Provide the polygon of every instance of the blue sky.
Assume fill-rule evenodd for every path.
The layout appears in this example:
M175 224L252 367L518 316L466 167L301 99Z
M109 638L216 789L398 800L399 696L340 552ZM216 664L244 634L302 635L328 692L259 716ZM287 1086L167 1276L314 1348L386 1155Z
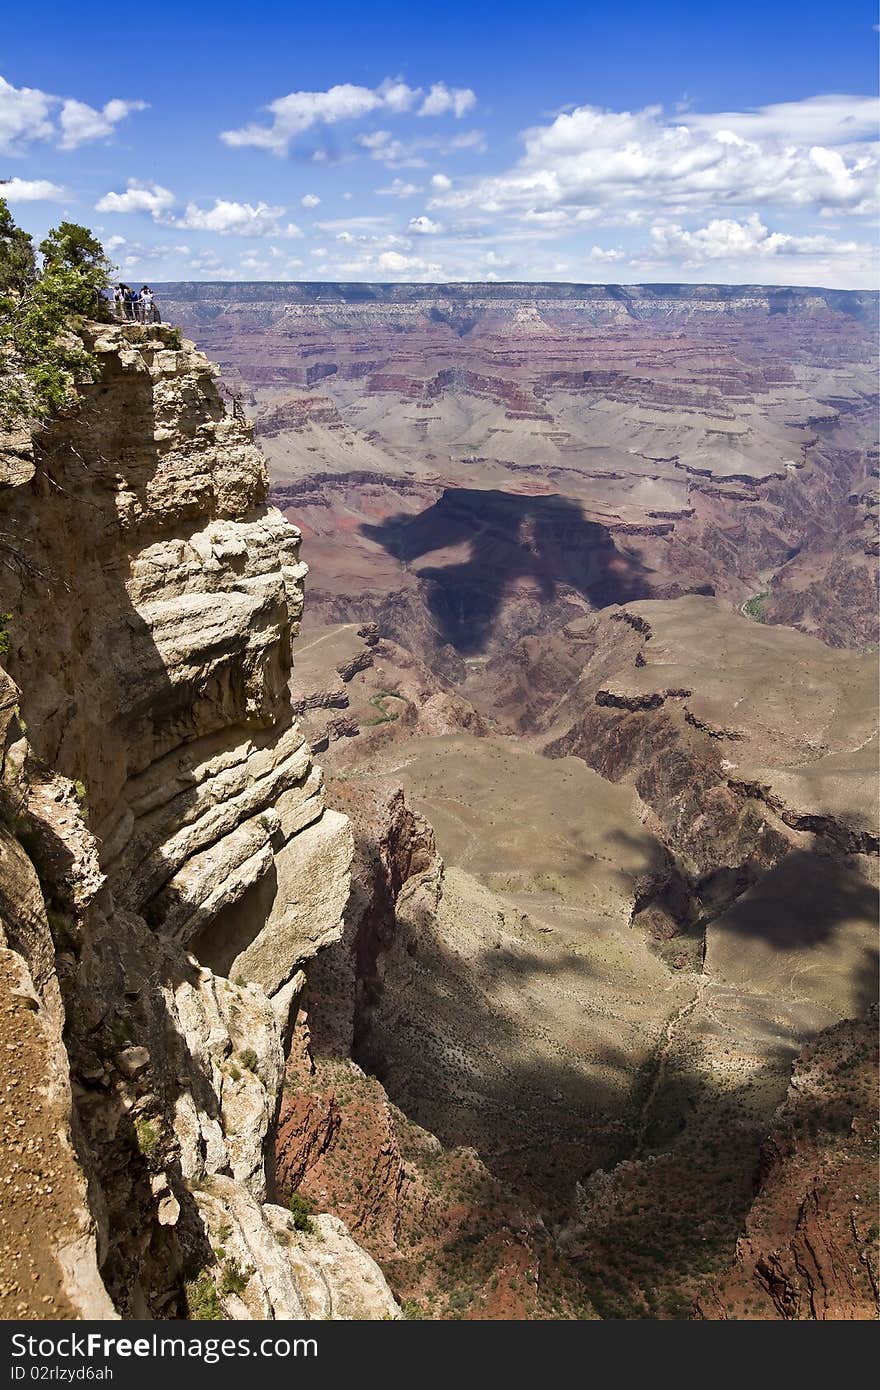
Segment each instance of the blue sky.
M97 228L127 279L194 279L715 281L867 286L876 283L877 8L864 0L743 3L537 3L401 4L199 3L75 11L51 1L7 19L0 41L0 175L19 223L39 235L65 215Z

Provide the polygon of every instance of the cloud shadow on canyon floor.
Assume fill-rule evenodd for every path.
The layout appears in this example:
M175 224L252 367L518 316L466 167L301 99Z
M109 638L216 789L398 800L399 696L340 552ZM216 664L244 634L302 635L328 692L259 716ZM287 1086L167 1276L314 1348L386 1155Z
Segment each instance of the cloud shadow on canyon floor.
M494 490L448 488L434 505L415 516L401 512L377 524L364 524L360 531L427 582L429 607L442 640L464 655L479 653L485 646L505 597L516 587L535 610L535 618L556 599L580 595L593 609L646 597L651 593L650 572L637 559L616 547L611 531L603 524L587 519L578 503L558 495L525 496ZM437 561L420 567L416 562L432 555ZM458 558L463 547L469 549L466 559ZM440 551L452 552L445 563Z

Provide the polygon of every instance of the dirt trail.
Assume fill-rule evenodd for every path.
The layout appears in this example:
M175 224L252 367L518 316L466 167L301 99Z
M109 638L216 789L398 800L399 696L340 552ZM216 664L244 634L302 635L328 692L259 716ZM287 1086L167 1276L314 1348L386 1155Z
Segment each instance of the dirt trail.
M663 1030L656 1054L657 1062L652 1080L639 1111L639 1117L632 1151L628 1156L632 1161L643 1156L645 1138L650 1121L652 1108L665 1079L671 1045L680 1026L690 1017L701 1000L708 978L704 973L698 977L692 997L670 1016Z

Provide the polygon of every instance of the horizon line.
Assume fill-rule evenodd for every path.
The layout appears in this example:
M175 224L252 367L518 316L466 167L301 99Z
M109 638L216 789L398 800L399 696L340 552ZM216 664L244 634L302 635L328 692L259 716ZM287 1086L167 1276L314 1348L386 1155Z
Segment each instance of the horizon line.
M845 287L829 285L779 283L755 281L685 281L679 280L622 282L565 280L422 280L414 281L348 280L262 279L254 280L229 278L217 280L190 277L183 279L156 279L151 282L156 285L208 285L220 287L238 285L286 285L308 287L350 286L377 287L385 290L445 288L463 286L493 289L530 286L619 290L673 288L733 290L757 289L769 291L817 292L840 294L868 294L880 296L880 286Z

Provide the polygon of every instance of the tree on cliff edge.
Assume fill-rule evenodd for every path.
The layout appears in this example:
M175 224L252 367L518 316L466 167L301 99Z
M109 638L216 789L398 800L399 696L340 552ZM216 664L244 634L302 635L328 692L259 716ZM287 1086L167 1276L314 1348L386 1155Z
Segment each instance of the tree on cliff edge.
M0 197L0 426L6 427L39 421L75 404L78 384L97 380L98 366L95 358L87 349L80 333L85 319L109 319L109 306L104 295L112 269L99 241L85 228L67 221L51 231L39 247L43 265L38 271L31 238L15 225L5 200Z
M21 295L36 276L36 264L32 238L15 224L6 201L0 198L0 295L4 296L10 292Z

